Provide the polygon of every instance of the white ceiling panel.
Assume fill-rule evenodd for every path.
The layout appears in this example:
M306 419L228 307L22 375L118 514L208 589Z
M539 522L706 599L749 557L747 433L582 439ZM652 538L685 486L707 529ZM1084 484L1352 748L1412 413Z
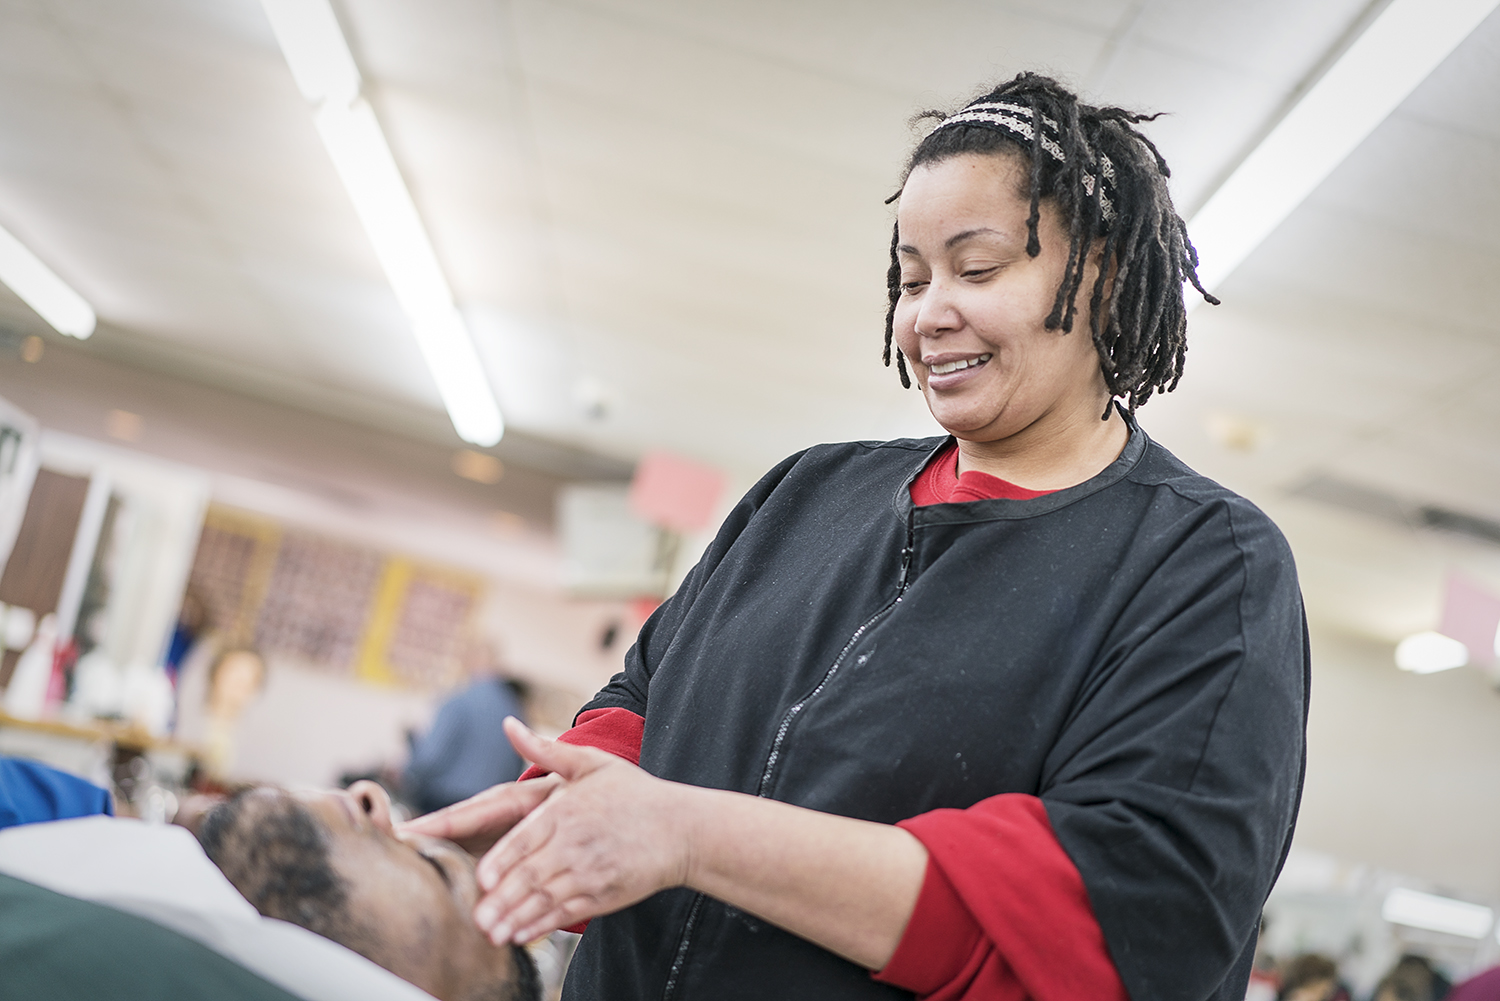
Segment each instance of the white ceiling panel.
M850 0L812 4L786 0L764 3L695 3L690 0L608 0L593 4L567 3L569 9L608 20L623 30L629 28L745 56L764 65L786 67L808 75L844 81L869 94L884 92L925 103L968 98L985 80L1008 76L1026 67L1076 73L1092 59L1111 30L1135 5L1129 0L1086 0L1076 3L997 3L984 0L938 0L921 4L873 3ZM564 5L528 0L518 10L559 9ZM678 90L691 91L711 80L679 84Z

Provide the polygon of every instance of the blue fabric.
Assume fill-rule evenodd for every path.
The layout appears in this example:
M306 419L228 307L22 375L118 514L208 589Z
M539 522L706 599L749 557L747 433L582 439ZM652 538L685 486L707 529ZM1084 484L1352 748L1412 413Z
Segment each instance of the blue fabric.
M497 678L485 678L470 685L451 697L439 710L429 731L414 742L409 764L403 777L403 797L421 812L430 812L464 799L496 784L517 779L524 767L500 725L506 715L521 717L520 705L509 685Z
M75 776L35 762L0 756L0 829L24 824L96 815L111 815L113 811L110 795L106 790Z
M195 633L179 624L174 630L170 640L164 662L170 674L175 677L183 659L191 648L196 638Z

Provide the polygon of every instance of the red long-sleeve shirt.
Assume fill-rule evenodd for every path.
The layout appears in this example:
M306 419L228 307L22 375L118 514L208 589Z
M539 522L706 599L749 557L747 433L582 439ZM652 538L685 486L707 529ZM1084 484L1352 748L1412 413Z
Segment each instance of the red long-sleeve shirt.
M895 953L875 978L934 1001L1128 1001L1078 871L1054 835L1041 799L1024 794L994 795L965 810L939 809L898 823L922 842L930 856L920 895ZM1049 492L1029 490L977 471L957 474L957 448L951 445L923 470L910 489L916 505L991 499L1028 499ZM560 739L567 743L597 747L638 764L645 719L627 709L611 708L586 711ZM544 774L532 767L522 779Z

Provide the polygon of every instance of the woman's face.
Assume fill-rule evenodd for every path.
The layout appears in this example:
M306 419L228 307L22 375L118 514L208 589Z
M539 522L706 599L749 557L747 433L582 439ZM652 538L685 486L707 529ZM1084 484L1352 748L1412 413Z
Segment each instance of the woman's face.
M1019 158L1001 155L963 155L915 168L903 188L898 211L898 251L902 288L894 319L894 335L936 420L954 436L978 443L1001 440L1040 423L1072 419L1089 410L1096 422L1109 396L1089 332L1088 302L1097 273L1095 261L1086 272L1072 334L1045 328L1068 257L1069 240L1050 201L1041 203L1038 233L1042 252L1034 259L1027 254L1029 201L1020 194L1026 189L1026 168Z

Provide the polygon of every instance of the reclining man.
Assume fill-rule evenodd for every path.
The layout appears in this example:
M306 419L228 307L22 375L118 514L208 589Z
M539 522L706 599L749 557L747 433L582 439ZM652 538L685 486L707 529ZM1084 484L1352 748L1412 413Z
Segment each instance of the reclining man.
M207 855L262 915L292 922L354 950L443 1001L534 1001L536 969L523 948L495 948L469 917L478 898L473 859L453 843L413 834L394 834L388 795L377 783L361 781L342 792L292 794L268 787L244 791L206 815L198 834Z
M469 918L477 896L472 858L452 843L393 831L388 797L378 785L362 781L341 792L292 793L272 788L246 789L205 816L198 831L202 854L180 829L151 828L133 821L94 818L18 828L0 834L0 872L15 878L0 887L22 906L33 907L28 894L66 895L115 904L157 920L177 905L203 907L204 925L211 925L224 906L212 893L227 894L234 906L244 907L203 860L203 852L261 916L285 920L348 948L442 1001L540 1001L536 967L524 949L492 946ZM350 966L364 961L272 921L263 928L253 914L238 923L220 921L213 933L198 933L179 913L171 925L294 994L310 999L329 995L350 996L330 967L360 973ZM26 975L9 961L51 964L31 972L36 983L62 983L77 975L69 968L70 947L57 942L50 961L32 945L0 942L8 974ZM287 966L313 969L314 990L298 982ZM112 883L109 892L91 893L101 883ZM257 940L235 947L233 939ZM363 964L369 975L386 975ZM52 939L67 937L66 925Z

